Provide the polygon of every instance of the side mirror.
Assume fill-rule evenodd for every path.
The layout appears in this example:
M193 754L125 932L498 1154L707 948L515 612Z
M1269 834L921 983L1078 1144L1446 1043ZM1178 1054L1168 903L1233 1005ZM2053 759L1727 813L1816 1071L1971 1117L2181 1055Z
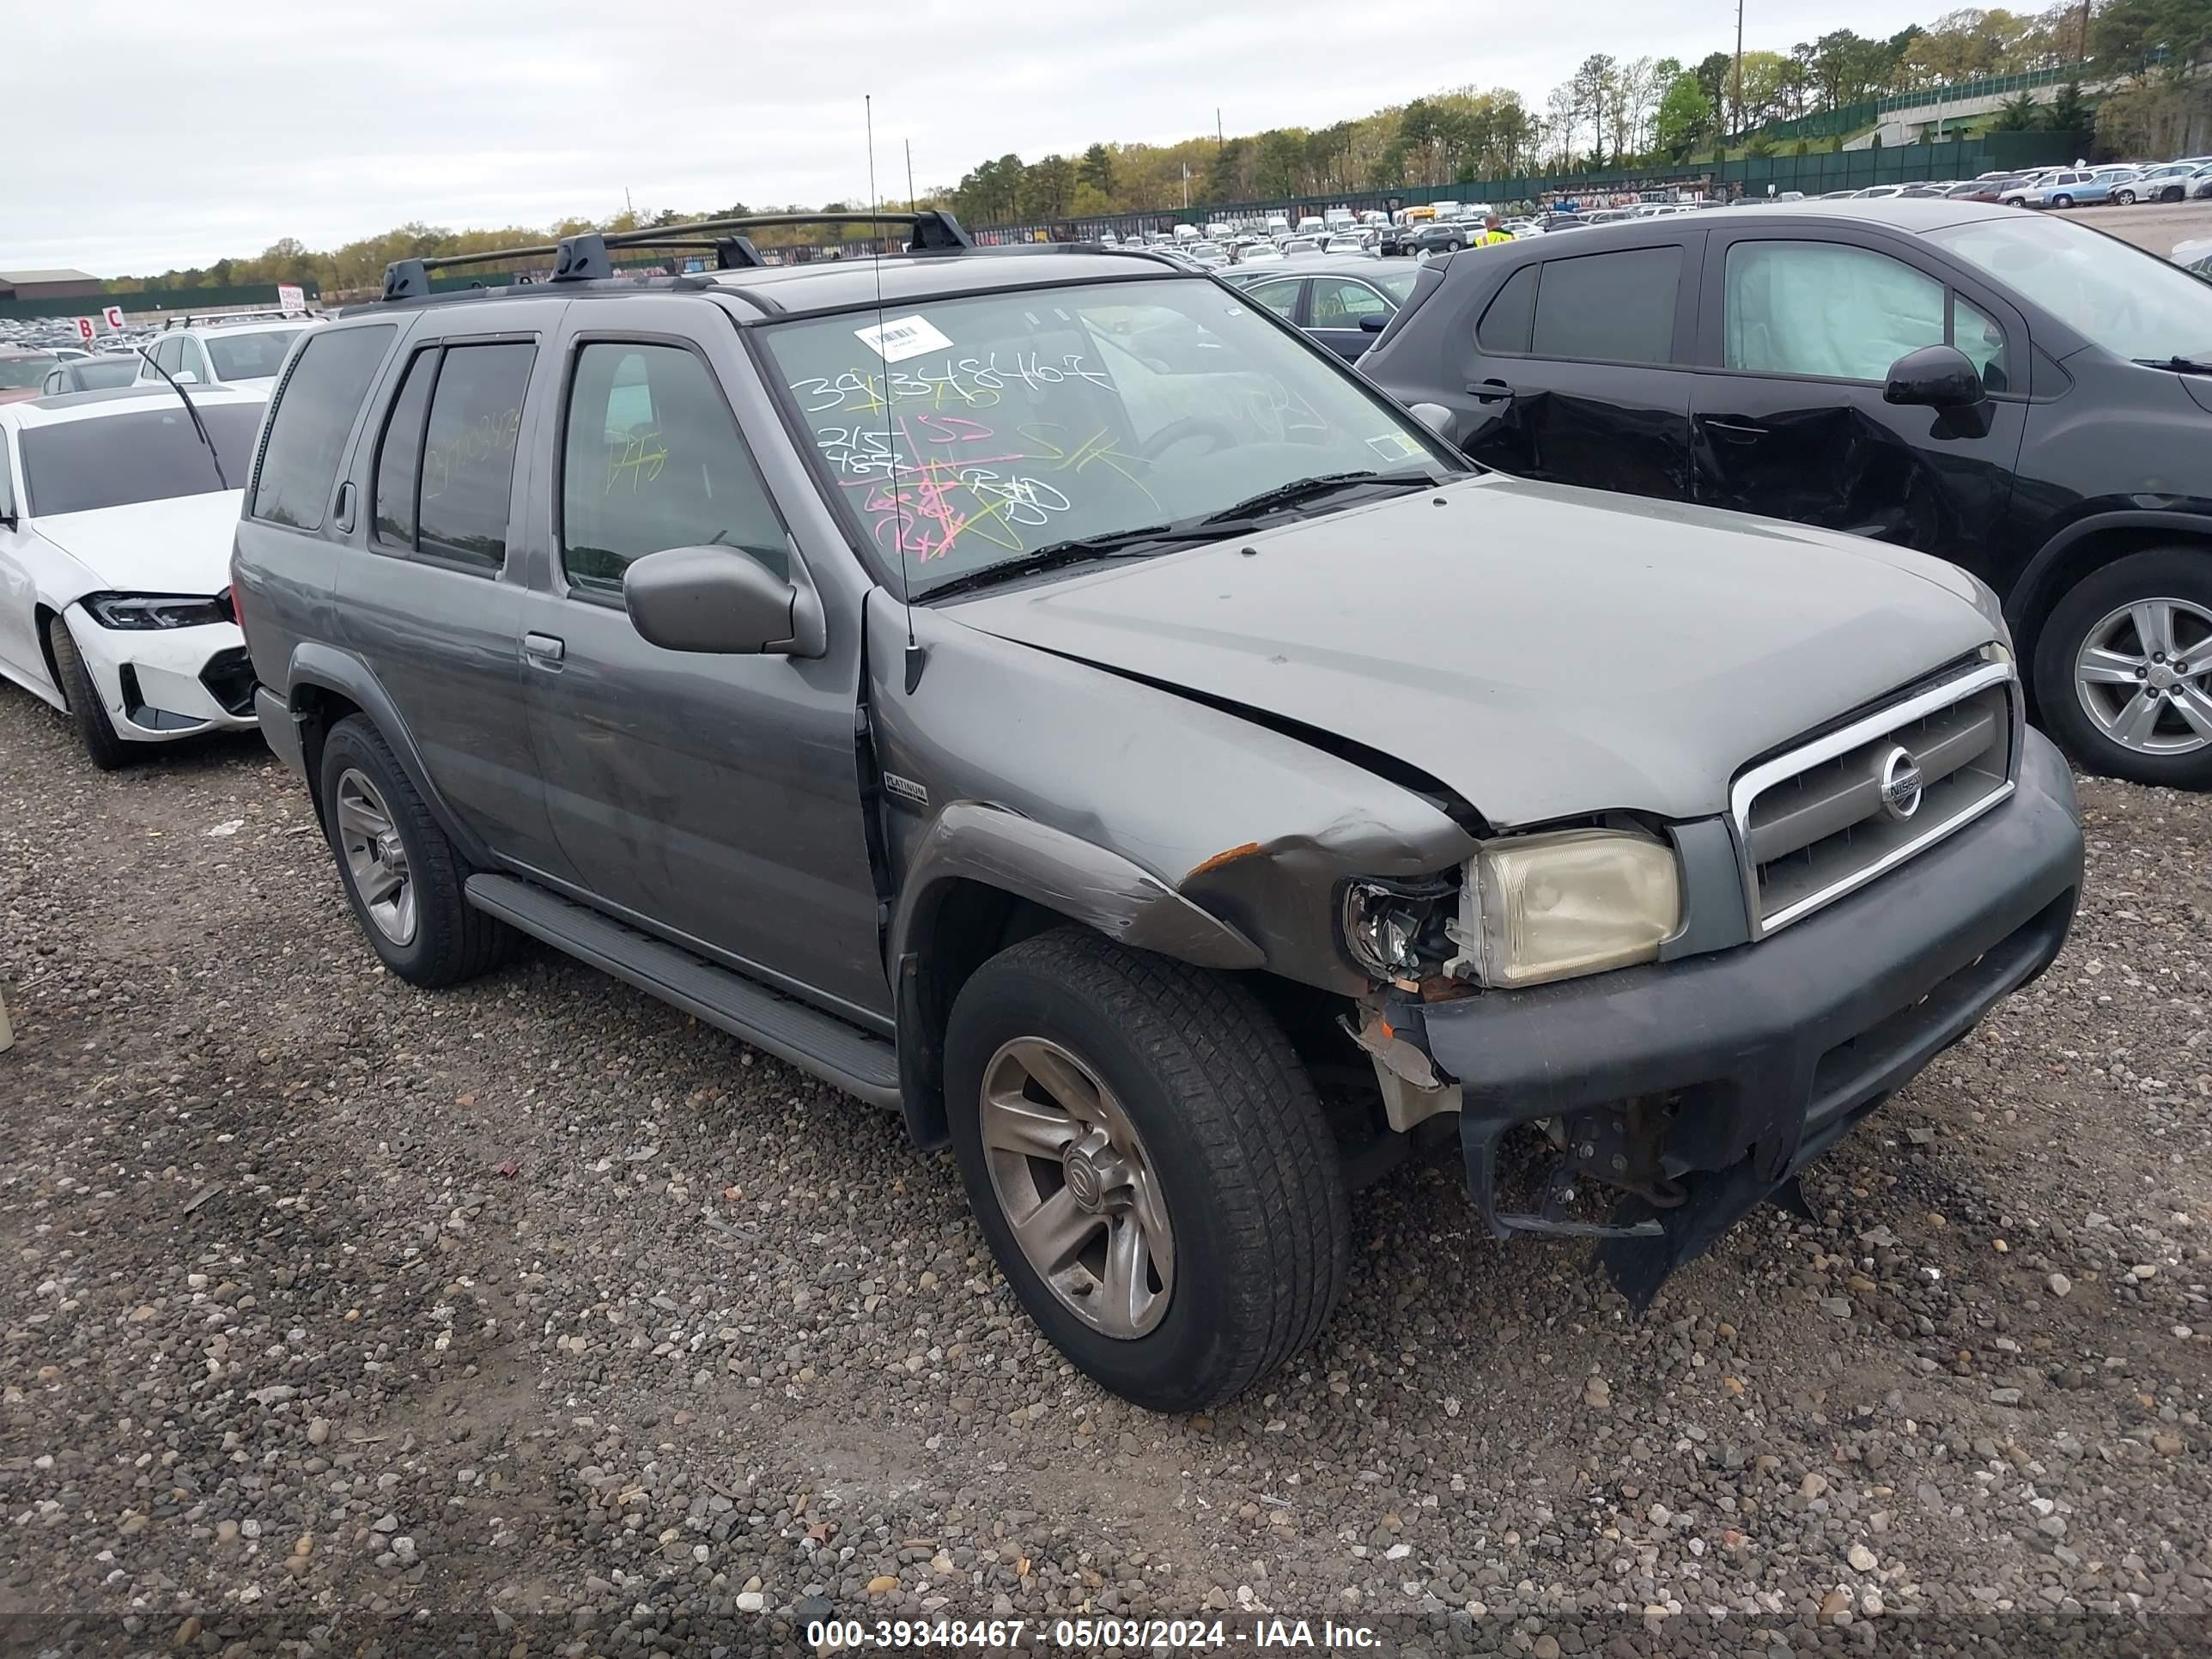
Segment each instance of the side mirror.
M186 369L180 369L173 373L173 379L180 385L193 385L198 383L198 378L195 372Z
M1438 436L1450 441L1452 435L1453 416L1449 409L1444 405L1431 402L1421 402L1410 404L1408 412Z
M640 635L652 644L674 651L730 654L762 654L779 652L794 643L797 588L746 553L723 546L693 546L658 551L635 560L624 572L623 599L629 617Z
M1883 395L1887 404L1948 410L1978 407L1987 396L1980 374L1968 358L1954 346L1938 344L1920 348L1899 358L1889 369Z
M1380 313L1367 313L1359 317L1358 326L1365 332L1378 334L1387 327L1391 319L1390 314Z

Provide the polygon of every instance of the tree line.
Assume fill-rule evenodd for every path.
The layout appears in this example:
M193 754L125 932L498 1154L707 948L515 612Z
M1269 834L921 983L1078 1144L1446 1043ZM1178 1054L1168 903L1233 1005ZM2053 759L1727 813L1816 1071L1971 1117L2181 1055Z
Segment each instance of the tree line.
M1012 153L978 163L955 185L931 191L918 204L951 207L967 223L1030 222L1422 185L1653 162L1675 163L1737 145L1753 155L1775 149L1761 127L1936 85L2094 60L2096 75L2120 83L2100 100L2094 117L2100 142L2120 152L2145 156L2199 142L2212 122L2212 0L2069 0L2039 13L1964 8L1880 40L1837 29L1787 50L1714 51L1697 62L1593 53L1535 109L1514 89L1462 86L1316 129L1279 128L1246 135L1202 134L1169 144L1099 143L1029 162ZM718 209L457 231L413 222L324 252L287 237L255 256L112 283L118 289L314 282L327 295L374 288L390 261L544 242L586 229L616 230L746 213L738 203ZM1986 123L1996 129L2084 130L2091 119L2078 87L2066 87L2051 106L2018 97ZM763 231L763 246L822 240L824 231Z

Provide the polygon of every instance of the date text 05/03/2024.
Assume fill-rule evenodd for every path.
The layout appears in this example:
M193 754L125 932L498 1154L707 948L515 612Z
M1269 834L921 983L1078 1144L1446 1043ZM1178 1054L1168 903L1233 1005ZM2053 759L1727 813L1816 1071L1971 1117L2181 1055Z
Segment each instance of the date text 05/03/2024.
M1339 1625L1329 1620L1258 1619L1249 1629L1234 1627L1221 1620L1146 1620L1082 1618L1041 1624L1027 1645L1065 1650L1126 1649L1194 1650L1243 1646L1254 1649L1362 1650L1380 1646L1378 1635L1368 1626ZM1023 1647L1031 1620L1012 1619L981 1620L831 1620L809 1622L804 1633L810 1646L817 1652L872 1648L1003 1649Z

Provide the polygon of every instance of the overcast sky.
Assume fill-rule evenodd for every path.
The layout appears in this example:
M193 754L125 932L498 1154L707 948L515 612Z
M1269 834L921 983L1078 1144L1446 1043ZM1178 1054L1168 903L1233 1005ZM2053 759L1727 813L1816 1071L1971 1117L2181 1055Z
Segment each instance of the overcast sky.
M1047 0L846 0L843 4L728 3L726 0L440 0L420 7L267 5L257 0L74 0L66 6L7 0L6 156L0 162L0 269L73 265L106 276L253 254L286 234L324 248L414 220L455 228L611 215L631 196L640 210L866 198L862 93L874 94L878 181L885 199L905 195L903 144L911 140L917 183L949 184L985 156L1079 150L1092 140L1169 142L1212 128L1217 105L1230 133L1332 122L1452 85L1511 86L1535 108L1589 52L1696 58L1734 44L1729 0L1488 1L1119 0L1079 7ZM1783 49L1836 27L1881 36L1945 9L1934 0L1749 0L1745 45Z

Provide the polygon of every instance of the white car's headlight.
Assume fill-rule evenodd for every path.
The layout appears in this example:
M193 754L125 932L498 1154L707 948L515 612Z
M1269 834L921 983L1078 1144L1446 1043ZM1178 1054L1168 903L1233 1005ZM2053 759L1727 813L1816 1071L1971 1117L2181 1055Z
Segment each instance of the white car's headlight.
M1646 836L1608 830L1578 830L1502 839L1486 845L1470 862L1469 913L1450 933L1474 960L1480 983L1500 988L1525 987L1649 961L1682 924L1680 884L1675 857L1668 844Z

